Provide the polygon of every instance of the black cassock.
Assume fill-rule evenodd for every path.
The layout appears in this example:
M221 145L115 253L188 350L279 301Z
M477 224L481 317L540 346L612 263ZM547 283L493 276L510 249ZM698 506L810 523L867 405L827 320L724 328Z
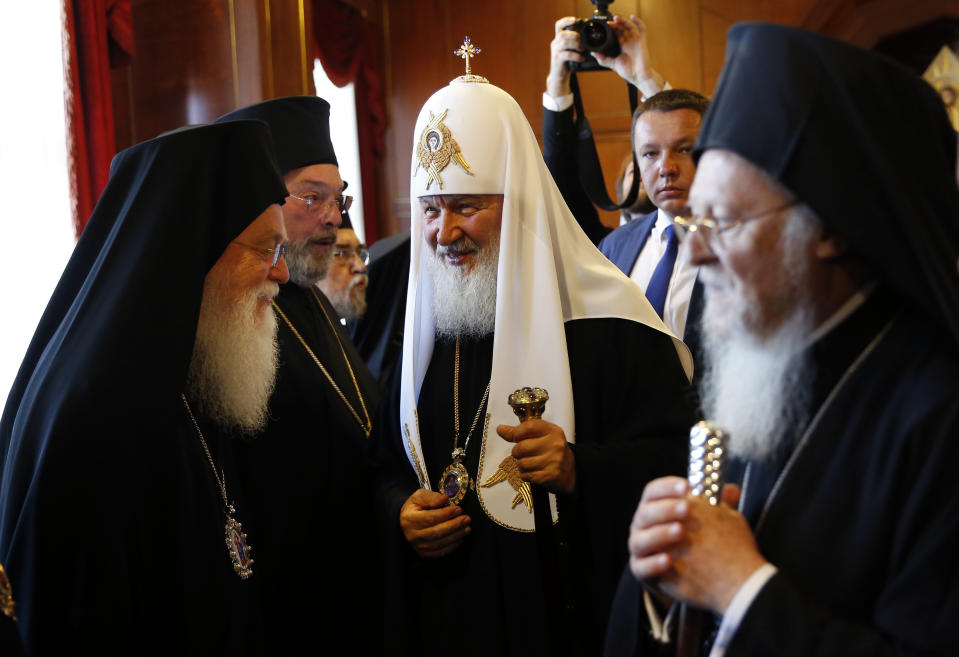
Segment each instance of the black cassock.
M17 577L14 590L27 654L65 654L75 650L103 654L261 654L263 647L258 607L257 536L249 534L254 574L244 581L235 573L226 543L224 506L211 467L180 398L174 392L166 404L138 404L132 408L144 417L136 423L129 412L117 412L120 427L112 426L113 417L98 417L107 410L79 397L73 421L48 436L40 461L33 486L25 495L20 524L13 533L8 554L9 571ZM231 451L232 441L200 418L200 425L216 466L225 478L234 518L248 531L251 509L238 484ZM84 407L95 409L88 420L82 420Z
M959 615L959 493L954 477L955 446L959 428L959 360L952 341L878 290L864 305L811 348L815 370L811 421L796 431L789 449L769 463L735 464L743 490L741 508L754 530L761 554L780 570L757 595L726 651L726 657L773 655L959 655L959 637L954 628ZM645 642L645 615L636 581L624 572L612 616L607 655L654 654Z
M375 459L379 468L385 539L391 550L389 557L387 633L394 651L420 654L424 648L479 655L515 655L598 654L616 580L625 561L628 526L645 483L653 477L684 472L689 428L696 420L696 404L670 338L646 326L620 319L590 319L565 323L575 411L577 493L558 497L559 523L549 531L523 534L495 524L480 507L474 490L467 493L462 506L472 520L472 531L463 545L446 557L434 560L420 559L406 543L399 526L400 507L419 486L400 441L398 380L374 436ZM418 403L419 425L429 479L435 487L444 468L450 463L454 436L453 401L454 340L436 342ZM489 380L493 340L462 341L459 408L461 442L465 438ZM467 450L465 465L473 478L477 470L484 422L481 416ZM490 425L486 440L501 440ZM548 382L530 381L529 385L549 388Z
M270 421L264 432L252 441L237 446L242 481L253 499L250 536L257 535L257 572L264 595L264 619L272 651L290 654L321 639L324 649L359 654L378 642L379 627L368 624L369 615L377 615L380 603L373 489L367 458L368 438L352 413L282 317L277 313L280 362L276 388L270 403ZM354 375L371 418L380 400L377 385L353 346L336 313L323 293L289 283L282 285L276 303L326 369L361 419L366 420L353 380ZM352 376L344 358L344 351L352 369Z
M368 310L360 319L346 324L360 357L364 358L371 373L380 384L385 393L388 389L393 370L397 367L401 358L411 249L409 230L380 240L370 247L369 283L366 294Z
M227 246L272 203L281 203L287 192L271 158L272 143L264 125L246 121L183 129L133 147L115 156L108 184L41 319L8 400L0 427L0 557L10 576L26 654L262 654L262 633L258 615L257 574L244 581L235 573L226 544L226 520L215 477L181 398L195 339L205 277ZM236 520L246 525L251 513L233 468L232 441L198 417L218 472L223 472ZM255 561L257 539L250 536Z

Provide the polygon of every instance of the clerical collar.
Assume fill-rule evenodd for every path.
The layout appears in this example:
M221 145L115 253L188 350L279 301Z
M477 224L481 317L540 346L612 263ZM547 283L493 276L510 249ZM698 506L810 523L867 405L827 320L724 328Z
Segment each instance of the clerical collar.
M810 334L808 344L812 344L820 340L846 319L868 299L873 293L877 286L877 282L873 281L861 288L856 292L828 318Z

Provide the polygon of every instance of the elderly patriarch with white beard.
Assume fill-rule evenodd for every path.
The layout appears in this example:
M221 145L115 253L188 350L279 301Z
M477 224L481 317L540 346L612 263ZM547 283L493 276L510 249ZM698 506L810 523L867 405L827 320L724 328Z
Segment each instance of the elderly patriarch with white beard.
M0 422L0 552L11 581L26 655L83 654L262 654L265 649L256 591L257 537L247 526L253 515L234 463L235 435L253 434L262 427L276 372L275 325L270 301L289 274L281 254L286 236L280 206L286 196L266 126L247 121L180 129L117 154L109 182L41 319Z
M227 427L232 427L244 433L254 433L262 429L268 417L268 403L275 384L277 364L277 318L268 305L278 293L278 283L269 281L256 288L245 291L240 298L229 286L230 272L219 262L207 277L197 328L197 334L186 383L188 396L205 416Z
M695 419L695 402L689 397L686 348L670 334L639 290L595 249L569 212L544 163L531 129L518 105L506 93L481 79L466 77L436 92L423 107L416 125L411 184L411 260L402 363L373 435L386 537L391 537L387 598L392 654L421 654L426 646L455 646L466 654L531 655L597 654L615 581L625 561L626 526L644 480L682 469L686 432ZM542 417L518 424L506 398L524 385L546 388L550 397Z
M805 348L816 326L816 303L823 298L811 286L806 250L822 227L805 207L791 206L783 211L784 225L772 252L778 254L782 274L779 283L771 288L773 299L760 299L741 286L732 293L730 276L711 267L704 268L701 278L711 293L706 299L702 322L708 333L704 334L705 374L699 386L703 413L729 434L732 454L744 458L764 460L780 450L782 441L792 427L805 424L808 419L811 385L809 355ZM782 317L772 324L762 318L760 310L771 303L780 303ZM751 180L740 189L754 189L761 182ZM747 175L733 164L727 171ZM862 283L858 277L853 280L853 289ZM835 287L849 293L850 287Z
M685 244L707 290L703 333L708 336L703 398L705 414L730 432L731 478L717 507L690 495L685 479L663 477L647 484L629 536L630 570L650 591L643 606L637 581L625 577L617 594L606 649L608 655L637 655L650 629L660 642L680 641L657 621L669 598L713 612L719 630L694 637L679 631L703 655L955 655L959 650L954 624L959 615L959 497L952 464L959 421L959 283L953 267L959 247L959 194L954 183L955 138L936 94L923 82L894 63L825 37L778 25L736 25L729 33L726 65L696 146L698 169L689 200L696 217L679 221L688 231Z
M342 278L344 266L334 254L347 251L338 236L352 200L342 179L330 135L330 105L322 98L305 96L273 99L236 110L218 120L256 119L269 124L288 195L282 214L288 235L290 281L282 284L273 304L278 322L279 364L276 387L268 408L269 420L261 438L237 446L240 475L243 484L260 492L253 504L259 534L260 582L267 631L275 654L297 654L318 635L326 637L324 648L331 653L374 654L379 650L379 627L366 622L379 608L378 546L375 537L373 494L367 460L368 439L379 398L379 388L352 343L331 300L319 288ZM351 244L345 272L361 268L356 244ZM341 601L334 606L319 591L337 591ZM331 536L330 527L334 528L344 540Z
M499 244L498 236L492 239L481 249L465 234L456 241L447 245L438 244L436 250L423 259L431 281L433 298L437 300L434 306L434 318L437 336L455 339L457 335L478 339L493 333L496 308L496 291ZM444 261L448 255L476 252L476 265L469 270L447 266Z

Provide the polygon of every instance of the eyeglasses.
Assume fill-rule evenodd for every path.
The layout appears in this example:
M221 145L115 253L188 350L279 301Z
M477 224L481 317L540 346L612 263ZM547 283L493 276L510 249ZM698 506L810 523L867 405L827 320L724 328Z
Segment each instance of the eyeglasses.
M254 250L265 256L270 262L272 267L276 267L280 258L286 256L288 249L286 245L280 244L273 248L262 247L235 240L234 243Z
M676 216L673 220L674 225L681 229L676 231L678 239L683 240L687 233L698 233L703 239L709 249L715 252L724 248L722 234L742 226L744 223L774 215L799 204L799 200L792 200L784 204L757 214L731 221L722 223L718 222L714 219L705 217L686 217Z
M352 204L353 200L353 196L343 195L337 196L327 201L321 201L319 196L315 194L308 194L305 196L299 196L295 194L289 194L289 197L296 199L305 203L308 212L317 215L321 215L336 209L342 214L348 211Z
M348 264L354 257L358 257L364 265L369 265L369 252L367 248L362 246L355 249L351 247L337 247L331 252L334 259L343 264Z

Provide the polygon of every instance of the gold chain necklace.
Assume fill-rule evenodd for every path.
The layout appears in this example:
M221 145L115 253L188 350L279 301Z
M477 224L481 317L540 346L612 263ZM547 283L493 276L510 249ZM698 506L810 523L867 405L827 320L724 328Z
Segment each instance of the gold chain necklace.
M467 447L489 395L491 380L487 385L479 406L474 417L462 448L459 447L460 426L459 415L459 382L460 360L460 335L457 334L455 351L454 370L454 446L452 454L452 463L446 467L440 477L441 489L450 499L450 503L459 504L465 495L471 484L469 474L462 462L465 457Z
M274 298L272 305L314 361L343 402L354 417L367 438L369 438L371 430L371 421L353 369L347 356L342 343L330 318L317 295L315 288L311 287L312 292L333 333L349 372L358 397L365 421L359 415L328 371L315 354L298 331L279 306Z
M233 516L235 512L234 506L229 502L225 484L225 472L222 477L218 474L210 451L207 444L185 395L181 393L181 398L196 431L214 476L223 501L226 519L225 528L225 541L235 572L243 579L247 579L252 573L251 547L247 542L247 536L242 530L242 524L235 520Z

